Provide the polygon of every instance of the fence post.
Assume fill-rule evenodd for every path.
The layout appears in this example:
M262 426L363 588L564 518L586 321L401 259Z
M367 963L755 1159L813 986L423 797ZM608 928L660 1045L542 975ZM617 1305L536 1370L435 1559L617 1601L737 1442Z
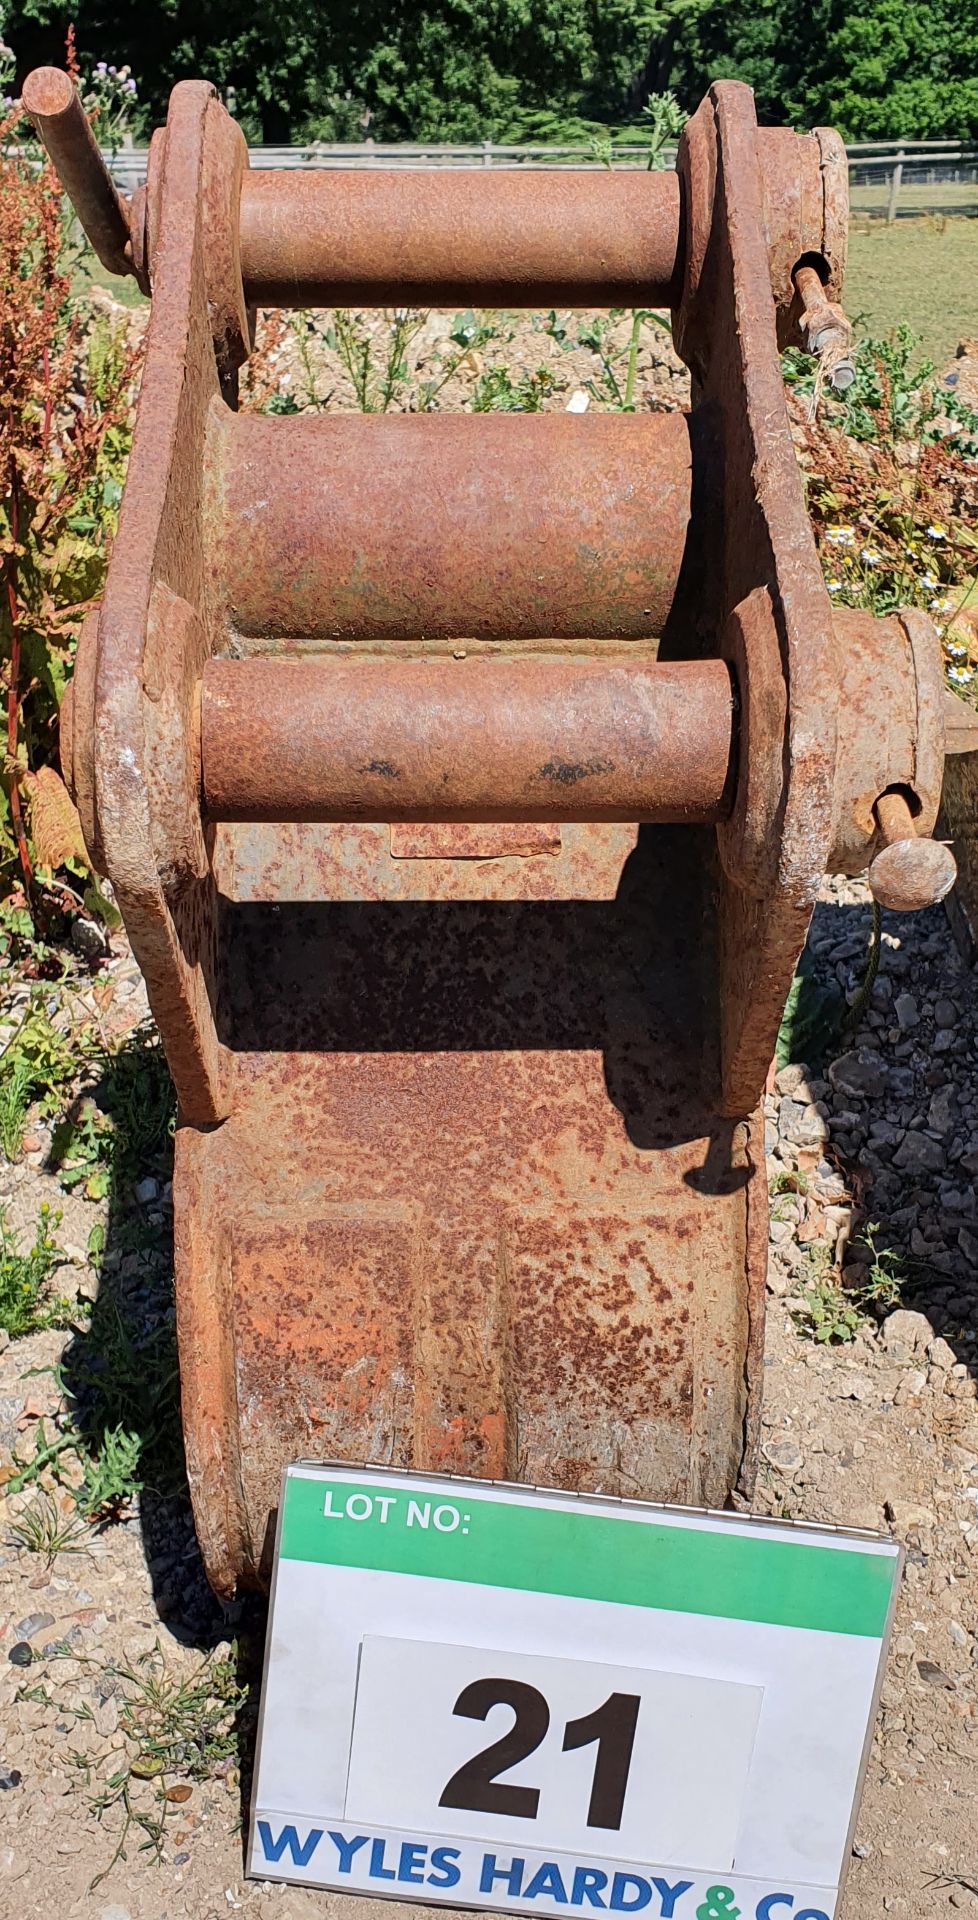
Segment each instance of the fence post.
M898 151L897 158L891 174L889 195L886 220L887 225L892 225L896 220L898 202L902 180L904 150L901 146Z
M492 168L492 142L488 139L483 140L483 156L482 163L483 167Z

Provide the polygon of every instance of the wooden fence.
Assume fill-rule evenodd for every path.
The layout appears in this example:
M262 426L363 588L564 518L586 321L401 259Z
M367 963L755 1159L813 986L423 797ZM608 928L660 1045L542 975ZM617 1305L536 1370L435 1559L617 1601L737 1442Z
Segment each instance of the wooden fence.
M302 145L251 148L251 166L262 169L357 168L490 168L501 169L600 168L607 163L593 148L568 145L507 145L486 141L478 144L376 143L369 140L356 144L314 142ZM978 203L978 148L953 140L859 142L847 147L851 189L868 188L867 200L892 223L909 188L913 204L919 199L918 187L976 188L974 199ZM146 149L126 147L105 156L118 186L128 193L145 178ZM612 146L614 166L642 168L648 164L648 146L623 143ZM664 151L664 163L673 165L674 151ZM955 196L948 196L948 210L955 210Z

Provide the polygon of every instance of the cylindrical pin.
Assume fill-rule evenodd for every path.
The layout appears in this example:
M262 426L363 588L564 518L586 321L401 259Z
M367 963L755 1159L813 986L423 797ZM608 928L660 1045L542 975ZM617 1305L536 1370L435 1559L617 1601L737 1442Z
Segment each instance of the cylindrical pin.
M730 674L720 660L633 663L626 658L416 658L340 656L331 660L209 659L204 670L200 697L203 812L211 820L304 821L604 821L713 822L729 813L734 721Z
M944 843L917 836L913 816L906 798L900 791L891 791L879 796L874 811L884 845L871 864L868 877L871 892L880 905L902 912L915 911L938 903L949 893L957 878L956 863L949 847Z
M827 299L822 281L816 269L810 265L799 265L793 275L795 288L802 305L804 317L801 324L808 343L808 350L823 361L829 383L838 391L845 391L855 381L855 366L850 354L852 329L841 308Z
M677 300L681 282L679 182L675 172L433 169L245 171L241 187L240 222L242 270L248 304L283 307L416 306L469 304L478 308L668 306Z
M600 414L300 416L294 419L224 412L212 416L209 462L217 500L212 559L238 633L264 639L397 640L420 638L648 638L664 632L683 570L694 563L691 512L695 427L680 414Z
M130 233L127 208L109 175L75 84L68 73L56 68L44 67L33 70L24 83L22 102L56 170L63 187L100 262L107 270L120 276L134 273L129 245Z

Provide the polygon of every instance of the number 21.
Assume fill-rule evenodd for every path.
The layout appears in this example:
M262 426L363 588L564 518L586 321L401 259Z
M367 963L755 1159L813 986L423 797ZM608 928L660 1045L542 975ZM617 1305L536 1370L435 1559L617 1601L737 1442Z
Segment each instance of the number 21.
M440 1797L439 1806L534 1819L540 1805L538 1788L501 1783L497 1777L537 1750L550 1726L550 1708L542 1692L525 1682L489 1677L469 1684L458 1694L453 1714L484 1721L493 1707L504 1703L516 1714L510 1731L468 1760L451 1776ZM620 1830L641 1696L614 1692L591 1714L566 1722L561 1750L565 1752L598 1743L586 1826Z

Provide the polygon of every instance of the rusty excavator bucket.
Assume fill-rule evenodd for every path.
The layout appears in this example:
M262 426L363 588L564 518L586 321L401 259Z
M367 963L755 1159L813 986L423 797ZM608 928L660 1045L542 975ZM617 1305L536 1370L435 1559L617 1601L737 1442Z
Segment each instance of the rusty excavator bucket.
M832 611L821 576L786 416L778 345L806 345L843 379L847 168L838 137L758 129L749 89L717 83L684 129L676 172L260 172L210 85L181 82L152 144L147 185L124 202L110 183L71 81L48 68L29 78L23 100L104 266L133 274L153 302L128 484L102 605L85 626L62 730L63 761L94 863L111 881L146 982L180 1100L174 1187L178 1328L187 1460L200 1542L216 1590L263 1580L282 1464L302 1456L435 1469L714 1506L751 1487L759 1410L768 1231L761 1097L784 1003L823 873L873 867L877 896L901 907L940 899L955 877L950 853L932 840L945 748L941 654L926 618ZM690 413L269 417L235 410L259 306L668 307L696 402Z

